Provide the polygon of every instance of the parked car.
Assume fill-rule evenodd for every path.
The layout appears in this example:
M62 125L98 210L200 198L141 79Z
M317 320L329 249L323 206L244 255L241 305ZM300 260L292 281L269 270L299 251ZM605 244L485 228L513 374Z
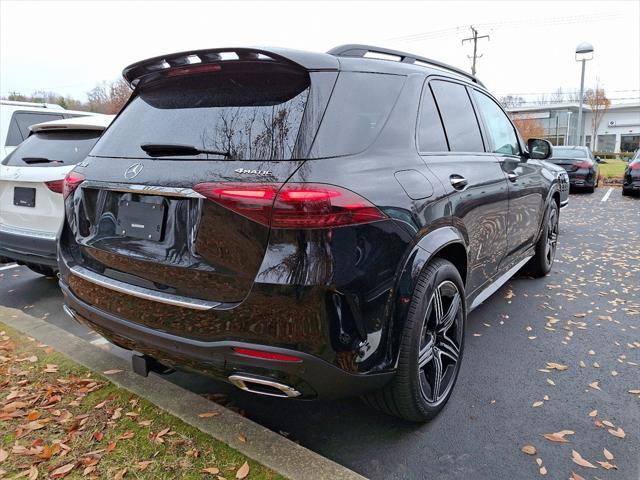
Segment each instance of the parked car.
M556 172L558 182L559 186L560 198L560 207L561 209L567 206L569 202L570 185L569 176L565 169L552 163L547 161L543 161L545 166L550 170Z
M94 115L45 122L29 127L32 134L0 163L0 257L23 264L35 272L45 275L52 275L57 268L56 244L63 222L64 213L63 196L63 178L74 166L85 158L113 117L109 115Z
M144 375L161 365L203 371L253 393L288 398L327 398L361 394L373 407L415 422L432 418L450 398L459 370L467 315L525 265L535 276L549 273L556 251L560 197L557 175L542 162L553 151L548 141L531 139L526 147L500 105L475 77L453 67L408 53L352 44L322 54L283 49L232 48L191 51L148 59L125 68L124 77L135 89L129 102L90 153L65 179L67 217L59 245L60 283L68 313L121 347L135 351L132 369Z
M640 150L638 150L632 158L626 168L623 178L623 184L622 193L623 195L640 194Z
M562 167L567 171L569 178L570 186L574 188L582 188L592 193L599 185L599 171L598 164L600 161L599 157L594 157L592 152L587 147L575 146L557 146L553 148L553 155L548 161Z
M55 104L0 100L0 161L6 157L14 148L30 135L29 127L35 124L50 121L81 116L90 115L90 112L73 111L65 109L59 105Z

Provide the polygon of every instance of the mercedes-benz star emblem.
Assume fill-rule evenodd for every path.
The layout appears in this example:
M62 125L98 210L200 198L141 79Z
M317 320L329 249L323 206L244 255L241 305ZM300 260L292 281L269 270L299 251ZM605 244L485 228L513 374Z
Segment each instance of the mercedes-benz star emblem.
M135 177L142 171L143 167L144 166L140 163L135 163L130 166L126 169L124 173L124 177L127 179L131 179Z

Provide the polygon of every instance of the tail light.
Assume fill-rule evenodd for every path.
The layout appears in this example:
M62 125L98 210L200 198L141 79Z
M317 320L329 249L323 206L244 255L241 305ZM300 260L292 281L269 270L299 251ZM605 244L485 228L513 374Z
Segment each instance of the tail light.
M194 186L194 190L211 200L231 210L266 226L283 229L307 229L328 228L372 222L387 218L379 209L365 199L351 191L340 187L324 184L270 184L230 183L202 183Z
M640 162L630 163L629 168L631 170L640 170Z
M577 161L579 162L575 162L575 166L578 168L590 169L592 165L590 162L586 161Z
M52 181L44 182L48 189L55 193L63 193L64 181L65 180L54 180L56 181Z
M66 176L63 182L63 198L65 199L75 191L80 184L87 178L83 175L73 171L70 171Z

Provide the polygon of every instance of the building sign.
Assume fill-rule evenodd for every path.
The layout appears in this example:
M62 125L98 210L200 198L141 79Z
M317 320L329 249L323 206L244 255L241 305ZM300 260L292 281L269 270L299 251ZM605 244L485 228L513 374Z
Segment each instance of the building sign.
M512 113L512 119L521 119L525 120L530 119L539 119L550 118L550 111L544 112L530 112Z

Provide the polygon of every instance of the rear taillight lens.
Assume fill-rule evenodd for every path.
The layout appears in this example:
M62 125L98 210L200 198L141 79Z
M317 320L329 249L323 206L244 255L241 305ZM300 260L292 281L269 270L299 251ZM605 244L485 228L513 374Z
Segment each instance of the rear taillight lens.
M629 166L630 170L640 170L640 162L635 162L637 163L631 163Z
M266 226L283 229L307 229L328 228L367 223L387 218L381 211L365 199L351 191L340 187L324 184L259 184L237 183L202 183L194 186L194 190L211 200L231 210Z
M590 162L586 161L578 161L574 163L577 168L582 168L587 169L591 168L592 164Z
M66 176L63 182L63 190L62 192L65 199L74 192L81 183L85 180L85 176L76 172L70 171Z
M55 193L63 193L64 180L54 180L56 181L51 181L45 182L45 184L49 190L50 190Z

